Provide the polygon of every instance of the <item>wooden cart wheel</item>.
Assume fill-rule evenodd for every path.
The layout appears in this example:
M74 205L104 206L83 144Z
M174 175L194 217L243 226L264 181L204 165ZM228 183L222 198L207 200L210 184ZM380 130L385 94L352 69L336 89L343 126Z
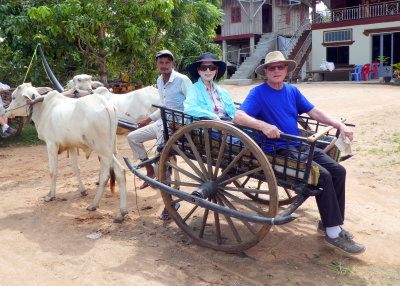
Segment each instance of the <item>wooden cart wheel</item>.
M275 217L277 212L277 187L276 180L271 167L265 155L258 145L247 135L239 129L226 123L214 121L200 121L185 126L174 133L166 143L161 155L158 172L160 182L165 184L174 185L182 191L191 194L202 186L213 186L214 193L208 195L205 199L224 208L234 209L246 214L265 217ZM254 223L233 217L186 201L162 191L162 195L166 209L181 229L200 245L228 252L239 252L250 248L263 239L270 229L270 225ZM259 204L248 198L245 194L257 194L268 196L269 204L265 205ZM179 174L180 180L173 180L166 176L171 168ZM266 189L256 188L260 177L265 181ZM169 160L171 154L176 154L178 159L176 164ZM180 208L175 210L175 203L180 203ZM236 140L234 145L226 143L232 140ZM227 150L231 150L230 156Z
M8 125L15 129L16 129L17 132L11 137L19 136L21 133L23 128L24 122L24 117L20 116L16 116L16 117L8 119Z
M296 197L297 195L291 190L284 187L279 186L278 189L278 205L280 206L284 206L292 203ZM259 193L253 193L255 194L249 193L244 194L253 200L264 204L269 204L269 197ZM265 189L268 187L264 185L266 184L266 183L260 180L259 179L257 188L260 189Z

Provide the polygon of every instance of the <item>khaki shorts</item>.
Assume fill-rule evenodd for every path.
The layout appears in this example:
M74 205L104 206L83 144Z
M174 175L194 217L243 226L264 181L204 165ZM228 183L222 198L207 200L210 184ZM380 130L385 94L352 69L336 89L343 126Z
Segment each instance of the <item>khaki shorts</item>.
M2 104L2 101L0 104L0 116L5 115L5 109Z

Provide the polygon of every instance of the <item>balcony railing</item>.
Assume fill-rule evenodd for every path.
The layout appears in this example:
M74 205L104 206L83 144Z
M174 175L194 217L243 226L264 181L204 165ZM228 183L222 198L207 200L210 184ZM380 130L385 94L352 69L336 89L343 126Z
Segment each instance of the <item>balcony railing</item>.
M318 24L335 22L339 22L351 20L356 20L370 18L382 17L396 15L400 15L400 1L392 1L383 3L362 5L337 9L328 10L317 12L314 22L314 24Z

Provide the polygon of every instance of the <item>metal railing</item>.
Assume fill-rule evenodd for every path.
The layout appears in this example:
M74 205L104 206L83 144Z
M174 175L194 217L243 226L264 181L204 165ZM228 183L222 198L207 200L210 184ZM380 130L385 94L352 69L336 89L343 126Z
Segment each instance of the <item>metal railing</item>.
M291 38L286 44L283 49L283 54L284 54L287 59L288 57L295 46L298 40L305 30L307 30L311 29L311 24L310 19L307 18L306 20L305 18L299 27Z
M301 60L302 60L310 46L312 42L312 39L311 32L307 37L302 46L299 50L294 59L293 60L297 63L299 64Z
M320 24L325 23L338 22L350 20L356 20L368 18L383 17L385 16L400 15L400 1L392 1L383 3L362 5L350 7L322 11L317 13L314 20L314 24Z

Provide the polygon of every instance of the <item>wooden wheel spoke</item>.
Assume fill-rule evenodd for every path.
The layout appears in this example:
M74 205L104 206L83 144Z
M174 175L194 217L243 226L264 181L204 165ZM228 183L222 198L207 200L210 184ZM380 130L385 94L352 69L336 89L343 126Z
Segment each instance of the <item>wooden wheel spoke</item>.
M233 234L234 235L237 242L240 243L242 242L242 240L237 229L234 224L232 220L228 215L224 215L225 218L228 223ZM224 206L224 204L220 197L217 194L216 198L219 205Z
M233 187L223 186L218 188L224 190L228 191L241 192L246 193L263 194L269 194L269 191L254 189L249 188Z
M234 158L230 164L226 167L220 176L220 177L224 177L236 163L248 150L248 148L243 148L240 153L236 156Z
M183 219L184 222L186 222L186 221L194 212L198 207L198 205L195 205Z
M233 183L238 187L243 187L247 184L251 177L250 176L246 176L248 177L244 180L244 182L239 184L238 181L234 181Z
M207 180L206 179L204 175L197 167L183 152L178 146L174 145L172 147L174 151L176 151L184 160L200 178L202 178L203 181ZM169 163L171 167L175 166L178 167L172 163Z
M220 149L219 147L218 155L215 167L213 178L214 182L217 178L217 176L220 166L221 165L224 152L224 151L226 144L227 135L226 131L223 131L223 133Z
M222 243L221 228L220 224L219 213L215 211L214 212L215 230L216 231L217 239L217 243L220 245ZM212 199L215 204L217 204L216 198L214 196Z
M185 186L189 187L198 188L202 185L201 184L189 183L184 182L180 181L170 180L165 180L165 184L169 184L179 186Z
M204 232L208 217L209 211L209 209L205 208L203 216L202 222L199 233L199 237L202 238L203 238Z
M184 133L185 137L186 138L197 161L204 175L204 176L209 174L208 173L204 164L202 160L201 156L196 147L192 139L188 133ZM206 177L205 179L207 180L208 178Z
M284 188L285 192L289 199L290 197L290 200L293 196L292 195L287 188Z
M183 174L196 181L200 183L203 183L203 180L200 178L196 176L182 168L181 168L174 164L170 162L168 162L165 164L169 167L171 167L177 171L178 171Z
M262 182L263 181L259 180L258 181L257 189L259 190L261 188Z
M220 193L224 194L227 197L237 202L251 210L262 216L267 216L268 214L257 207L246 201L235 196L234 195L223 190L220 190Z
M212 162L211 151L211 143L209 135L209 129L205 129L204 132L204 141L206 154L208 173L208 178L212 178L213 176Z
M222 182L219 182L220 185L226 185L232 182L237 180L242 177L248 176L252 174L256 173L263 170L262 169L261 165L260 167L250 170L244 173L238 175L234 177L228 179Z
M171 206L173 206L177 203L182 201L184 200L180 198L176 198L178 199L171 200Z
M222 200L226 206L227 205L230 208L236 210L237 210L232 204L225 196L221 194L217 194L218 198ZM248 222L244 220L240 220L250 231L251 233L256 234L257 232L257 230Z

